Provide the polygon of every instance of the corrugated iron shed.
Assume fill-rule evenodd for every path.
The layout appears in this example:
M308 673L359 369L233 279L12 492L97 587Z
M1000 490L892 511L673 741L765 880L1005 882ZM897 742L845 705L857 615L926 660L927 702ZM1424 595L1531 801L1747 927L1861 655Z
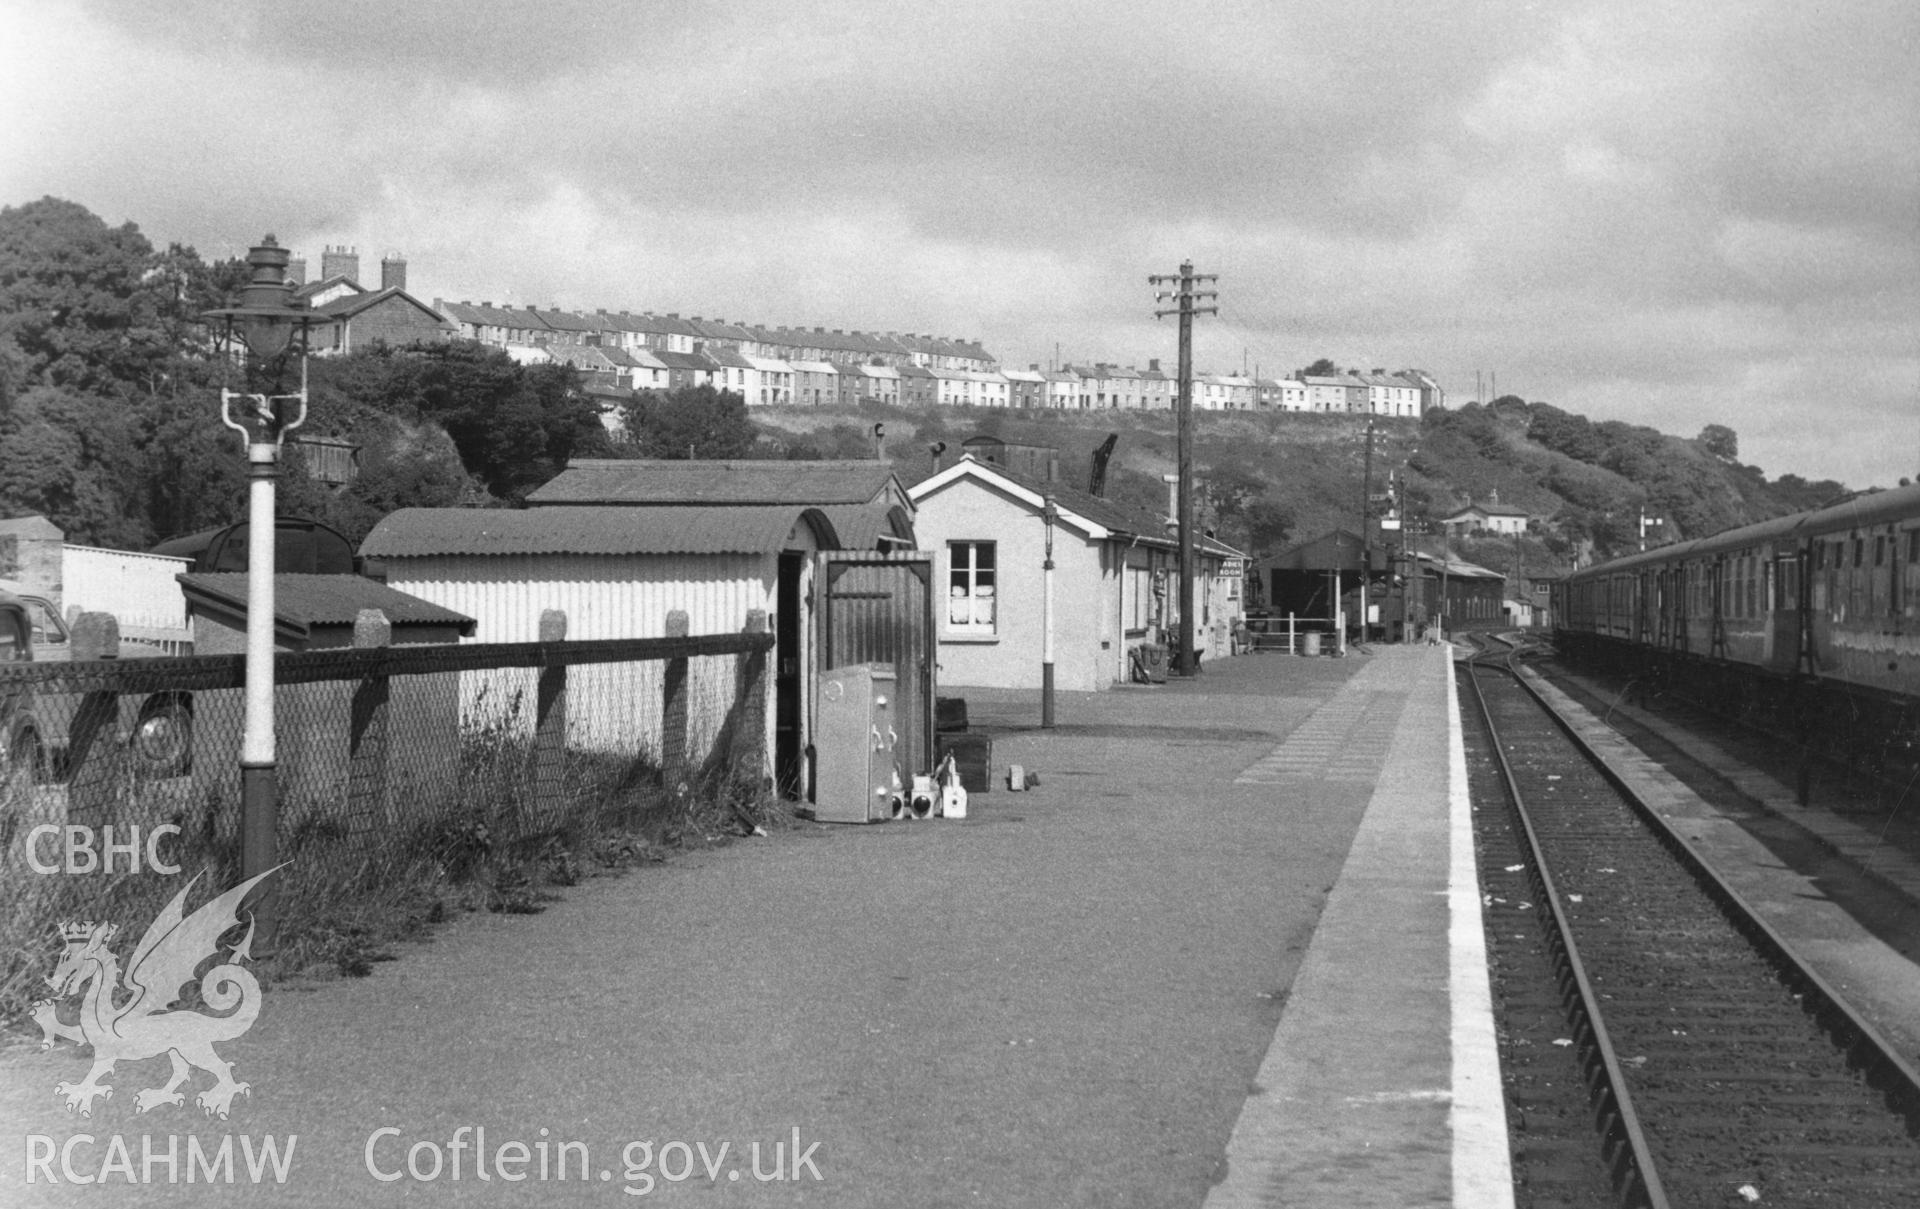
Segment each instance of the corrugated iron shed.
M610 504L866 504L881 494L894 477L889 462L855 460L819 461L720 461L580 459L528 496L529 505L605 503Z
M761 554L784 549L795 526L809 525L818 548L839 549L840 540L831 521L821 509L788 504L726 507L658 506L643 508L574 506L521 510L441 508L404 508L384 518L364 540L360 552L367 558L396 558L459 554L508 555L543 554Z
M303 634L316 626L354 623L361 609L378 608L393 625L427 624L456 626L464 637L474 634L475 619L362 576L348 575L279 573L274 578L275 622ZM249 577L245 572L182 573L178 578L189 600L198 597L244 612L247 606Z

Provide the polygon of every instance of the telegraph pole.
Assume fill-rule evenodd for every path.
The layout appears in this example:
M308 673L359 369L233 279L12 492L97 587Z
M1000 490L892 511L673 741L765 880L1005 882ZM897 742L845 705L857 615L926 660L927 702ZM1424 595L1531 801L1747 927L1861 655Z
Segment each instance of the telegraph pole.
M1360 512L1361 530L1361 567L1359 593L1360 645L1366 644L1369 638L1368 623L1368 580L1371 568L1370 520L1371 514L1371 469L1375 424L1371 413L1366 424L1363 481Z
M1191 261L1183 261L1178 275L1150 275L1149 282L1153 286L1174 285L1177 290L1156 290L1156 302L1174 299L1178 306L1154 311L1157 319L1173 314L1179 317L1177 422L1178 444L1178 503L1180 611L1179 642L1171 671L1189 677L1199 670L1194 645L1194 572L1197 565L1193 519L1192 453L1192 364L1191 341L1192 319L1195 314L1217 314L1217 306L1195 306L1196 299L1217 298L1217 291L1194 289L1196 283L1217 281L1217 274L1195 275Z

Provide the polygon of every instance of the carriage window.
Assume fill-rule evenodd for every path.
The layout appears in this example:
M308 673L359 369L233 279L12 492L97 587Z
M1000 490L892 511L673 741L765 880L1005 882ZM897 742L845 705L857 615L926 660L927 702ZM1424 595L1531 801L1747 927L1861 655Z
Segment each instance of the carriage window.
M1864 546L1864 539L1860 537L1853 538L1853 566L1857 568L1861 566L1863 562Z
M1884 536L1875 536L1875 548L1874 567L1885 565L1885 554L1886 540Z

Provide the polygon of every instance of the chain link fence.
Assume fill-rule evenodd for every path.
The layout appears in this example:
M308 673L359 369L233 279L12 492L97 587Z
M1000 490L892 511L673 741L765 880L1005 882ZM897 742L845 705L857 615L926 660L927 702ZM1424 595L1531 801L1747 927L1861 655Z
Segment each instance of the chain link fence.
M277 655L275 717L282 936L297 936L313 919L412 876L455 882L611 831L671 831L717 801L762 799L768 773L769 633L635 640L369 647ZM240 762L244 716L244 657L232 656L0 666L0 844L5 854L5 900L0 919L0 1018L17 1013L58 946L58 927L67 920L109 919L140 929L196 874L211 888L240 881Z

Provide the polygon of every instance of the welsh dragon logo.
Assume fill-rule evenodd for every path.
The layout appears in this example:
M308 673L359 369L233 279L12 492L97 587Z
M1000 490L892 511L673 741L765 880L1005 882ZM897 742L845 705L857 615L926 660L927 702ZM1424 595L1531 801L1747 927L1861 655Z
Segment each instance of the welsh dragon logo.
M120 928L107 922L66 923L61 930L66 947L48 983L55 995L36 1003L31 1015L44 1034L42 1049L62 1038L93 1048L93 1067L81 1083L59 1082L54 1091L82 1116L90 1116L95 1098L111 1098L114 1090L100 1081L121 1061L141 1061L165 1053L171 1061L171 1075L165 1086L141 1090L134 1098L137 1112L184 1103L182 1088L196 1067L211 1073L217 1082L195 1098L208 1115L226 1119L235 1095L250 1091L250 1084L233 1079L231 1066L212 1047L246 1033L258 1015L262 994L255 976L240 964L251 959L252 920L242 940L197 980L202 1002L221 1016L186 1008L170 1010L205 959L220 957L220 936L237 925L240 904L257 884L277 870L269 870L221 894L186 916L183 903L199 876L192 878L157 916L133 952L122 983L120 960L108 945ZM63 1001L83 991L77 1023L63 1022L57 1013Z

